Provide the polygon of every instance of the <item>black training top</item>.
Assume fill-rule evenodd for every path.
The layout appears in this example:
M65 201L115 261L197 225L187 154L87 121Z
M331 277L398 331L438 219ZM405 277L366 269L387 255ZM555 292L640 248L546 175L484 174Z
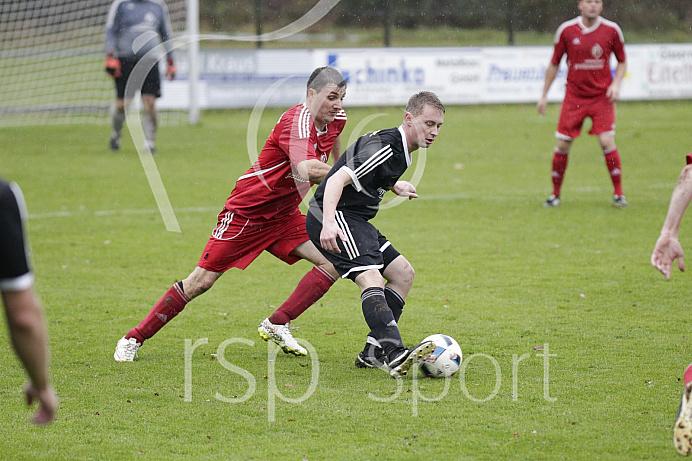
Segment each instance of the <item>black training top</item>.
M309 206L322 208L324 193L327 181L336 172L343 169L351 176L353 183L345 187L337 206L337 210L369 220L373 218L378 212L380 203L386 191L391 189L411 163L411 155L408 151L406 138L403 129L399 127L376 131L362 136L344 152L329 173L316 190Z

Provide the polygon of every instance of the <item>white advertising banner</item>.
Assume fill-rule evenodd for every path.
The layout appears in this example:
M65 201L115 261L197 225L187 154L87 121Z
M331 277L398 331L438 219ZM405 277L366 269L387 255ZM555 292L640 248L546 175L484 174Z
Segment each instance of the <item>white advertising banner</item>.
M428 90L437 93L445 104L536 103L541 94L546 69L552 55L552 46L533 47L361 48L302 50L231 50L201 51L200 56L200 81L198 99L201 108L230 108L253 107L257 105L287 107L302 101L305 96L305 83L312 70L319 66L332 65L338 68L348 80L347 106L402 106L415 91ZM692 99L692 44L665 44L661 45L626 45L628 71L621 89L621 100ZM189 100L186 75L188 64L184 55L178 57L179 77L175 82L163 82L163 97L158 105L163 108L185 108ZM566 66L564 60L548 95L550 102L562 101L566 79Z
M636 45L626 46L628 57L628 74L622 87L623 99L692 99L692 44L669 44L667 45Z
M481 79L483 62L482 48L379 48L377 49L365 49L319 50L314 53L318 65L330 64L340 70L348 82L348 104L360 106L381 105L398 105L405 104L411 94L424 89L435 92L451 104L473 104L482 102L482 83Z

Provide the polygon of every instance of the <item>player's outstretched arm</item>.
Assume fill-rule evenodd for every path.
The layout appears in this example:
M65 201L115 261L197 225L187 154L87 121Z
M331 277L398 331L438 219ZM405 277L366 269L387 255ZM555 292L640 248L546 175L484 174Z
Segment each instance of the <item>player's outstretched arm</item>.
M558 71L558 66L551 62L548 66L546 70L545 80L542 95L537 104L537 110L540 115L545 115L547 111L547 95L550 88L557 75Z
M310 159L308 160L303 160L296 165L296 170L301 177L306 179L315 184L320 184L331 170L331 166L317 159Z
M692 198L692 165L687 165L682 171L672 195L670 204L666 218L659 238L655 246L651 259L651 263L669 279L671 272L671 267L674 260L678 258L678 266L681 271L684 270L683 255L683 251L678 239L678 233L681 222L685 212Z
M40 303L32 288L16 291L2 291L2 297L6 312L12 344L19 358L23 364L29 376L29 380L25 388L26 401L30 406L36 399L39 403L39 408L32 419L34 423L42 425L52 421L58 406L58 398L49 382L47 332L45 321Z

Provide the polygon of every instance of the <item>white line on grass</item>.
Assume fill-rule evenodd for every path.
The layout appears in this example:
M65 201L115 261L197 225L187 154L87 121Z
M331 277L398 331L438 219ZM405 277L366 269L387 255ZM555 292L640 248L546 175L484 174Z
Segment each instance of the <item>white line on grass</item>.
M96 217L101 217L123 215L144 215L159 214L161 210L152 208L148 209L105 210L89 211L82 208L76 211L66 211L68 210L40 213L28 213L28 219L37 219L68 218L89 216ZM501 196L497 195L489 196L483 192L473 193L464 193L433 195L421 195L418 200L433 201L431 200L446 201L464 199L484 198L498 202L517 201L520 197L524 197L523 201L528 200L535 195L535 191L516 191L516 193L510 196ZM197 213L220 212L222 205L214 207L188 207L176 209L175 213ZM648 185L646 189L672 189L675 184L667 183L657 183ZM608 189L608 186L598 187L580 187L573 189L577 192L585 192L600 191Z
M120 215L141 215L160 214L159 209L128 209L124 210L106 210L90 211L84 210L74 211L63 211L40 213L28 213L28 219L35 219L68 218L76 217L91 216L98 217ZM175 210L178 213L195 213L217 211L221 211L221 206L215 207L188 207Z

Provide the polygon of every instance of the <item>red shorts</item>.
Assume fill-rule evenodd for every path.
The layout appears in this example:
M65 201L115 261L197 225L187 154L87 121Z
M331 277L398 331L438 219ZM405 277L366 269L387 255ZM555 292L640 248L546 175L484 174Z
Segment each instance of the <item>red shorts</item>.
M244 269L265 250L288 264L294 264L302 258L289 255L298 245L309 240L305 227L305 217L297 207L294 213L284 218L268 220L264 219L248 219L225 209L218 215L218 223L205 247L198 264L201 268L214 272L224 272L233 267Z
M609 102L605 96L596 98L583 98L567 94L563 102L557 129L556 137L567 140L571 140L579 136L582 128L583 123L586 117L591 117L593 125L588 134L597 135L615 131L615 104Z

